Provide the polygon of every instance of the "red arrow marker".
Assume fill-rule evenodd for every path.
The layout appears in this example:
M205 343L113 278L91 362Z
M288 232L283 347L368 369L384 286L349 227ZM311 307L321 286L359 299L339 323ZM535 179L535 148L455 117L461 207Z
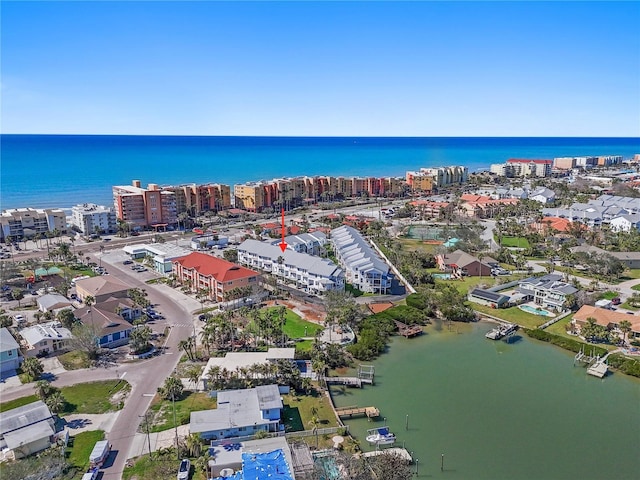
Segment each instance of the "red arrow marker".
M284 208L282 208L282 213L281 211L282 217L282 229L281 227L282 233L282 240L280 244L279 245L281 249L282 252L284 253L287 247L287 243L285 241L285 217Z

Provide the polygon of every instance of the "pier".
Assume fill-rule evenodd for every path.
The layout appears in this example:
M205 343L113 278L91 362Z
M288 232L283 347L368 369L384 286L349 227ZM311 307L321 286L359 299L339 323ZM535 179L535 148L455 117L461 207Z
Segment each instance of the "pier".
M611 352L608 352L602 359L596 358L595 363L587 368L587 373L590 375L595 376L599 378L603 378L607 374L608 370L608 366L606 361Z
M399 334L407 338L414 337L423 333L422 327L418 325L412 325L410 326L399 321L395 320L395 325L397 326Z
M518 326L515 324L505 324L497 327L493 329L489 332L485 334L485 337L494 340L499 340L504 337L508 337L514 334Z
M328 384L341 384L346 386L353 387L361 388L363 383L361 379L357 377L324 377L325 382Z
M361 454L365 457L373 457L384 454L393 454L398 456L408 464L412 463L413 461L411 454L404 448L396 447L393 447L384 449L368 452Z
M339 417L352 417L355 415L360 415L364 414L369 418L374 418L379 417L380 414L379 409L373 406L366 407L350 406L348 407L335 408L336 412Z

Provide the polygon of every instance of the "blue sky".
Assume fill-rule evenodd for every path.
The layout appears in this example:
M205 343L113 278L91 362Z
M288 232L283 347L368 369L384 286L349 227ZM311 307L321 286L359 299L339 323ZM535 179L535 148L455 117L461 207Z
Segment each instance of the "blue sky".
M640 136L640 2L150 2L1 2L2 133L349 136Z

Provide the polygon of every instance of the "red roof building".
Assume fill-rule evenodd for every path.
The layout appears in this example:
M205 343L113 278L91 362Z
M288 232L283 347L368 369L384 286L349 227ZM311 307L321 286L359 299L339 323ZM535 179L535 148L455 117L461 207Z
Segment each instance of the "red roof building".
M232 300L236 295L230 293L233 289L238 296L242 290L235 290L259 285L260 274L254 271L219 258L201 252L194 252L186 256L173 260L172 273L179 282L190 287L193 292L205 291L209 292L208 299L219 302ZM244 296L251 292L247 291Z

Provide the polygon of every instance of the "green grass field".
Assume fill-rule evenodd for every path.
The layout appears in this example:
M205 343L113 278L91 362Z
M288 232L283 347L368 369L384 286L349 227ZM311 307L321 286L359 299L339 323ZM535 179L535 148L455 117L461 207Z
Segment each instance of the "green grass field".
M58 359L63 366L67 370L72 370L86 368L90 367L91 363L86 352L80 351L71 351L64 354L58 356Z
M61 388L62 394L65 398L66 404L62 415L67 414L79 413L94 414L105 413L111 411L115 411L119 409L119 405L113 405L111 401L112 396L126 388L130 390L130 384L123 380L110 380L108 381L101 381L78 384Z
M36 401L39 399L34 395L18 398L14 400L9 401L0 403L0 412L4 412Z
M190 420L190 413L193 411L207 410L216 408L217 403L215 399L211 397L206 393L198 393L185 391L183 398L175 401L175 416L177 425L181 425L188 424ZM153 424L150 429L151 432L157 432L169 429L174 428L173 402L170 400L164 400L157 394L150 408L155 414Z
M640 283L635 285L634 285L630 288L637 291L640 291Z
M282 417L285 424L286 431L310 430L314 427L310 423L313 416L311 412L314 406L317 410L316 416L320 422L319 428L333 427L338 425L328 398L314 390L313 394L301 396L289 394L283 396L283 402L285 406Z
M69 463L78 468L81 472L85 472L89 466L89 457L96 442L104 439L104 432L101 430L96 430L94 431L88 431L77 434L72 437L72 446L68 448L68 459ZM81 479L82 475L79 476Z
M516 307L512 307L504 309L494 309L487 306L481 305L474 303L470 303L471 308L479 312L488 314L506 321L528 328L536 328L548 321L550 317L536 315L525 312Z
M504 247L528 248L531 247L527 239L523 237L509 237L503 236L501 240L501 246Z
M284 333L292 339L306 337L313 337L317 331L322 330L322 326L305 320L291 310L287 309L285 318ZM266 309L271 311L280 307L270 307Z

